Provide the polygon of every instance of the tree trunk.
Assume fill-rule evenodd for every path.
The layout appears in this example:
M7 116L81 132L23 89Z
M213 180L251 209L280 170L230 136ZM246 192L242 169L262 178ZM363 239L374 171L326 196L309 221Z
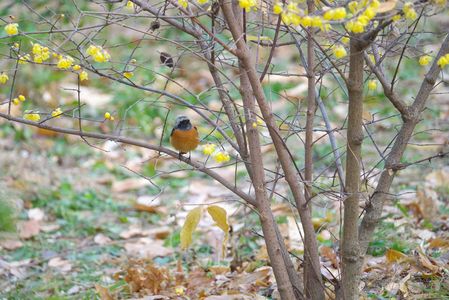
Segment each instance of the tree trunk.
M342 284L344 300L358 300L358 288L360 277L360 272L357 264L360 258L359 244L358 239L358 227L360 188L361 149L363 138L363 122L362 118L363 110L363 68L364 64L363 49L360 45L356 37L352 37L350 44L350 56L348 86L349 103L348 114L347 144L346 165L345 191L346 195L344 202L344 216L342 250Z

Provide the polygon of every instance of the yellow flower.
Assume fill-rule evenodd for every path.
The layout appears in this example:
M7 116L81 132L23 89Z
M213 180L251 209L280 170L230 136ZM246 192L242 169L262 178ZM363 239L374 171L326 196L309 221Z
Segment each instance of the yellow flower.
M405 18L409 20L413 20L416 19L417 15L416 12L413 7L413 3L409 2L408 2L406 3L405 3L402 10L403 10Z
M230 157L228 153L223 151L217 152L214 156L215 161L219 163L228 162L230 159Z
M364 11L363 15L367 17L367 18L371 20L372 19L376 16L376 13L373 8L369 7Z
M75 71L77 71L81 69L81 66L79 65L75 65L71 68Z
M14 105L18 105L20 103L18 98L14 98L12 101L12 102Z
M15 42L13 45L14 50L15 49L19 49L19 43Z
M321 17L319 16L314 16L312 19L312 26L315 27L321 27L323 23Z
M432 60L432 57L428 55L424 55L419 58L419 64L422 66L428 65Z
M178 0L178 3L181 7L186 8L187 8L188 4L188 1L186 0Z
M248 12L257 5L257 0L239 0L239 6L244 9L245 9L246 12Z
M90 45L86 51L87 54L93 57L94 61L99 62L106 62L110 60L110 56L108 52L101 47L100 46Z
M368 89L371 90L376 90L377 86L377 81L375 80L370 80L368 83Z
M30 54L25 54L27 55L21 56L19 54L19 64L24 64L28 63L31 59Z
M278 2L274 4L273 9L273 13L278 15L282 13L283 9L283 7L281 3Z
M311 26L312 24L312 17L308 16L304 16L306 17L302 18L301 23L303 27L307 27L306 28Z
M4 32L5 30L6 34L11 36L14 35L18 34L18 26L20 26L16 23L10 23L4 27Z
M392 20L395 22L399 21L401 19L401 15L399 14L397 14L393 16Z
M133 77L134 76L133 72L124 72L123 75L125 78L129 79Z
M334 20L340 20L346 18L347 12L346 14L346 9L344 7L340 7L340 8L335 9L334 18Z
M329 10L328 10L323 14L323 18L328 21L333 20L334 20L336 11L337 10L331 9Z
M375 8L373 9L377 9L380 5L380 2L377 0L373 0L370 5L370 7Z
M37 122L41 119L40 118L39 112L26 112L23 117L24 119L29 120L35 122Z
M81 81L89 80L88 79L88 73L86 71L82 71L79 75L80 82Z
M349 43L350 39L350 38L346 36L342 38L341 41L342 43L347 44Z
M50 57L50 53L48 47L44 47L38 43L32 43L33 47L32 48L32 52L34 56L34 62L37 63L41 63L49 59Z
M104 117L107 121L108 120L113 121L114 119L114 118L109 112L105 112Z
M209 143L203 147L203 154L207 155L211 155L215 150L216 149L216 145L214 144Z
M57 64L57 68L64 70L66 70L70 68L72 66L73 62L73 58L69 56L64 56L59 59Z
M205 4L209 2L209 0L198 0L197 2L200 4Z
M440 68L444 68L445 66L449 64L449 54L445 54L447 55L440 57L438 61L437 62L437 63Z
M25 96L21 95L20 96L19 94L18 99L23 102L24 101L26 100Z
M130 9L134 9L134 3L130 1L128 1L126 5L126 7Z
M52 111L51 116L54 118L60 118L62 114L62 112L61 108L56 108L56 109Z
M5 84L9 79L8 75L2 72L0 75L0 84Z
M347 54L347 53L344 47L342 46L337 46L333 48L333 52L334 56L338 59L345 57Z

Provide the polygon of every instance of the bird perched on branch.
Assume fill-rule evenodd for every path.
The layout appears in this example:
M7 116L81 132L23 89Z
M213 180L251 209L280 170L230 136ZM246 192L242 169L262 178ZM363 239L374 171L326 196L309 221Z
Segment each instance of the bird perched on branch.
M189 160L190 158L190 151L196 149L199 143L199 138L198 131L196 127L192 125L188 117L184 116L178 116L176 119L174 128L172 130L170 137L170 143L175 149L179 151L179 158L184 154L189 153Z

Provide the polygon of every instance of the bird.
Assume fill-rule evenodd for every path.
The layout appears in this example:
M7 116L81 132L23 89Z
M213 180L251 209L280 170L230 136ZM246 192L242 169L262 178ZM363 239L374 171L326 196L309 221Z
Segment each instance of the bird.
M190 152L195 149L196 149L199 143L199 138L198 131L196 127L192 125L188 117L181 115L176 118L174 127L171 132L170 137L170 143L175 149L179 151L179 159L184 154L189 153L189 160L190 158Z

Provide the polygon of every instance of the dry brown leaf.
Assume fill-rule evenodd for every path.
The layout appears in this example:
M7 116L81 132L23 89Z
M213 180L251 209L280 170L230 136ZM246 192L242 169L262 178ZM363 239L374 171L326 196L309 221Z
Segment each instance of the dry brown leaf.
M215 275L224 274L229 273L230 272L230 268L227 266L211 266L210 268L209 266L209 271Z
M123 180L119 181L115 181L112 185L112 192L119 193L126 192L131 190L135 190L143 187L151 185L151 182L143 178L130 178Z
M98 233L94 238L94 243L98 244L99 245L105 245L112 241L111 240L108 236L107 236L101 233Z
M114 300L114 297L110 294L108 289L107 288L97 284L96 283L95 288L97 292L100 297L101 300Z
M50 259L48 263L48 266L57 270L64 273L69 272L72 268L72 267L71 263L67 260L65 260L60 257L55 257L51 259Z
M169 248L163 246L163 241L159 240L154 240L150 238L141 238L137 240L138 241L125 243L124 247L128 255L141 258L151 259L155 257L162 257L167 256L173 254L173 249Z
M419 261L423 267L424 267L434 273L436 273L439 271L439 267L437 265L433 264L431 260L420 250L418 252L419 257Z
M333 249L331 247L323 246L320 248L321 255L328 259L330 261L331 261L333 267L337 268L338 266L337 256Z
M384 13L388 12L392 10L396 7L397 1L398 0L387 0L389 1L381 2L378 8L377 9L377 13Z
M139 203L135 203L133 206L133 208L137 211L141 211L151 213L158 213L158 207L156 206L152 206Z
M20 222L18 223L19 237L23 239L28 239L40 233L40 225L39 221L33 220L27 220L29 221Z
M430 187L449 186L449 172L445 170L441 169L443 170L438 170L431 173L426 176L426 185Z
M443 238L435 238L431 240L430 239L429 248L448 248L449 246L449 239Z
M385 254L386 258L388 263L393 263L398 262L408 257L407 256L407 255L399 251L392 249L388 249Z
M124 231L120 233L120 237L124 239L127 239L138 236L144 236L145 234L143 230L140 226L132 225L129 228Z
M417 195L418 203L421 209L424 218L428 220L430 220L434 218L437 213L438 209L438 194L434 191L428 188L421 188L417 190Z
M13 240L7 239L9 240L4 240L0 241L0 247L1 247L7 250L14 250L19 248L23 246L23 244L21 241L17 240Z

